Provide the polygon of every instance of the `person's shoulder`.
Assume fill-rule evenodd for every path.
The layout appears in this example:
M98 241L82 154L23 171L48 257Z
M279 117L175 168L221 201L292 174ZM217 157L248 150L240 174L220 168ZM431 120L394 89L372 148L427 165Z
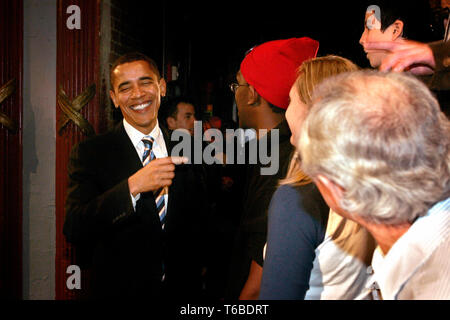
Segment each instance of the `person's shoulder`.
M294 185L286 184L280 185L277 189L275 193L279 197L293 197L308 198L312 196L315 197L316 195L320 195L320 194L316 186L312 183L307 183L309 184L301 185Z
M295 228L297 230L309 229L312 233L320 224L321 218L317 209L305 203L310 201L302 191L304 189L310 189L309 185L298 186L286 185L280 185L277 189L271 201L271 204L269 212L269 225L282 225Z
M275 194L277 194L281 196L289 195L293 195L298 194L298 188L295 187L289 184L283 184L279 186L275 192Z
M82 151L91 152L100 152L106 148L111 148L111 143L117 142L117 138L119 137L120 133L120 126L117 126L112 129L103 133L91 136L81 141L74 146L74 151L78 152Z
M296 187L288 184L283 184L278 187L275 192L274 197L276 196L281 197L291 196L295 196L299 195L299 188Z
M271 204L272 210L279 211L287 211L286 208L291 208L295 207L298 202L300 195L299 188L294 186L285 184L286 185L280 185L275 191L271 200Z
M325 225L328 217L329 209L316 186L312 183L298 186L288 185L282 185L278 187L272 199L271 207L272 211L284 212L290 216L295 216L302 219L306 218Z

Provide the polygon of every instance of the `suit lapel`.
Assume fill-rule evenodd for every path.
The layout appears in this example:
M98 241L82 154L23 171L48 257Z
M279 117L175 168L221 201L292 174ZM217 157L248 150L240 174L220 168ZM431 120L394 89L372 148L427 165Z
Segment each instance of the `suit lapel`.
M168 156L170 156L171 151L173 147L172 143L173 143L170 139L171 134L168 130L163 127L160 127L160 129L163 135L164 140L166 145Z
M111 156L114 157L116 165L115 169L120 177L129 177L142 168L142 164L136 151L123 126L121 121L115 128L113 132L113 137L111 142L113 153Z
M117 168L119 175L125 178L129 177L144 167L135 148L130 139L123 126L123 121L115 128L114 135L114 142L115 140L114 149L115 149L114 153L116 157L118 165ZM140 199L136 204L136 212L144 217L144 219L148 219L160 221L156 208L155 200L153 192L146 192L140 194Z
M135 148L128 136L123 126L123 122L120 122L114 129L109 143L112 147L110 148L111 152L109 155L111 163L115 163L112 168L116 171L118 176L124 179L132 175L143 167ZM138 201L136 209L141 208L145 210L143 206L145 206L157 216L154 196L152 192L141 193L141 199L145 202ZM169 157L174 144L170 139L170 133L164 128L160 126L166 146ZM173 209L175 201L174 188L169 187L169 200L166 209L166 213L167 217ZM175 176L172 186L176 183L177 179Z

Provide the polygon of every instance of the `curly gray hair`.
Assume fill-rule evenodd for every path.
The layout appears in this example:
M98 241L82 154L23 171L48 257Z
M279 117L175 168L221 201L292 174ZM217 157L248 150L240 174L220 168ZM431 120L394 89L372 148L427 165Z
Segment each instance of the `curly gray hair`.
M316 88L313 97L311 109L302 127L302 131L298 145L302 160L302 168L312 179L321 173L345 189L340 206L348 213L359 216L367 221L392 225L408 222L412 223L417 217L424 215L433 204L450 196L450 123L440 109L437 101L424 84L411 75L370 71L358 71L343 74L329 78Z

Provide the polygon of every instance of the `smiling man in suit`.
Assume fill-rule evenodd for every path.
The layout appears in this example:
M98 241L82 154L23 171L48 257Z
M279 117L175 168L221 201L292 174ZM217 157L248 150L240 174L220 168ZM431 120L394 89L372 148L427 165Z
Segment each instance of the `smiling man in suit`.
M69 163L69 186L66 204L66 218L64 226L64 233L68 241L84 249L89 248L92 265L92 294L94 298L163 298L166 294L173 298L194 297L201 293L201 239L205 211L201 171L198 166L183 164L187 159L169 156L173 145L166 131L159 127L157 116L161 101L166 92L166 84L153 60L140 53L130 53L119 58L111 68L111 97L116 108L120 108L124 119L112 131L83 141L73 149Z

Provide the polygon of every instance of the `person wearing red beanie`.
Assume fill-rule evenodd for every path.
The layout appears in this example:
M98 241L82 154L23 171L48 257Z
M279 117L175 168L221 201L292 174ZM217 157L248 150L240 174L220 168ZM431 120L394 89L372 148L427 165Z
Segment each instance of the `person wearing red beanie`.
M243 208L241 219L229 272L230 276L226 293L226 297L232 299L258 299L262 273L263 255L263 249L267 235L267 210L272 196L280 179L285 177L293 148L290 142L291 133L287 124L284 113L289 104L289 92L296 78L296 73L302 62L316 56L320 42L307 37L269 41L255 47L249 51L241 63L240 68L236 76L236 83L229 85L234 94L238 110L239 126L245 129L255 129L257 139L261 139L260 132L261 128L267 130L267 141L271 140L273 130L278 130L279 165L277 173L273 175L261 175L262 164L258 163L247 168L246 187L244 191Z

